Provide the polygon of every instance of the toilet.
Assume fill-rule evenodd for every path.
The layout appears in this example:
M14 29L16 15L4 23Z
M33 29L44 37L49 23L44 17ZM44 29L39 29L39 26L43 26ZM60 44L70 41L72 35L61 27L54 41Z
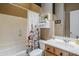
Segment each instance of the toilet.
M38 48L36 49L35 49L28 55L33 56L43 56L43 50Z

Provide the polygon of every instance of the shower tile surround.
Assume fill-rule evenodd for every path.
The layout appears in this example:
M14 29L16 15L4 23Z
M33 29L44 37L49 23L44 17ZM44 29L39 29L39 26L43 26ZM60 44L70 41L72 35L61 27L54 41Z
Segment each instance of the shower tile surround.
M1 31L0 38L0 55L5 55L3 56L7 55L5 56L10 55L8 56L13 55L20 55L20 53L24 53L23 55L25 55L24 51L25 53L26 48L25 43L25 39L24 39L26 35L26 19L24 18L19 17L15 16L8 15L4 14L0 14L0 19L1 17L0 22L0 28L1 26L0 33Z

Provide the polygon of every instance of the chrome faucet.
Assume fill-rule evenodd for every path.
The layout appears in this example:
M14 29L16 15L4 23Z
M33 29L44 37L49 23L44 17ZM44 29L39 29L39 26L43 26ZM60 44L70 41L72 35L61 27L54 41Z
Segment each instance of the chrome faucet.
M77 40L79 38L78 34L76 37Z
M69 40L68 39L64 39L65 44L66 43L69 43Z

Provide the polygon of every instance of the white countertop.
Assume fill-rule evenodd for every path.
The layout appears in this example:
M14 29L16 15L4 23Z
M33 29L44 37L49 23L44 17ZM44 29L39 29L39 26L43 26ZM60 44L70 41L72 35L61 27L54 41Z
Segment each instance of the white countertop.
M47 44L53 46L57 48L59 48L63 50L67 51L71 53L73 53L77 55L79 55L79 46L73 46L69 44L61 42L56 41L52 39L50 39L46 41L42 40L41 41L42 43Z

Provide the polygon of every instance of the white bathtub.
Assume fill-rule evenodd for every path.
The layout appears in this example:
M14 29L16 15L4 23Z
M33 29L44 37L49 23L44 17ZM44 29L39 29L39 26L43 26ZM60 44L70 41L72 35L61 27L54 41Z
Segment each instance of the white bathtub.
M17 44L9 47L0 48L0 56L27 56L26 51L26 46L25 46L21 44ZM43 41L40 40L40 47L43 51L45 48L45 44L41 42Z
M19 46L14 47L16 46L12 47L7 47L0 49L0 56L27 56L26 52L26 48L24 48L24 47L20 45L21 46L17 45Z
M22 50L24 51L21 51L15 54L17 56L27 56L26 51L27 50Z

